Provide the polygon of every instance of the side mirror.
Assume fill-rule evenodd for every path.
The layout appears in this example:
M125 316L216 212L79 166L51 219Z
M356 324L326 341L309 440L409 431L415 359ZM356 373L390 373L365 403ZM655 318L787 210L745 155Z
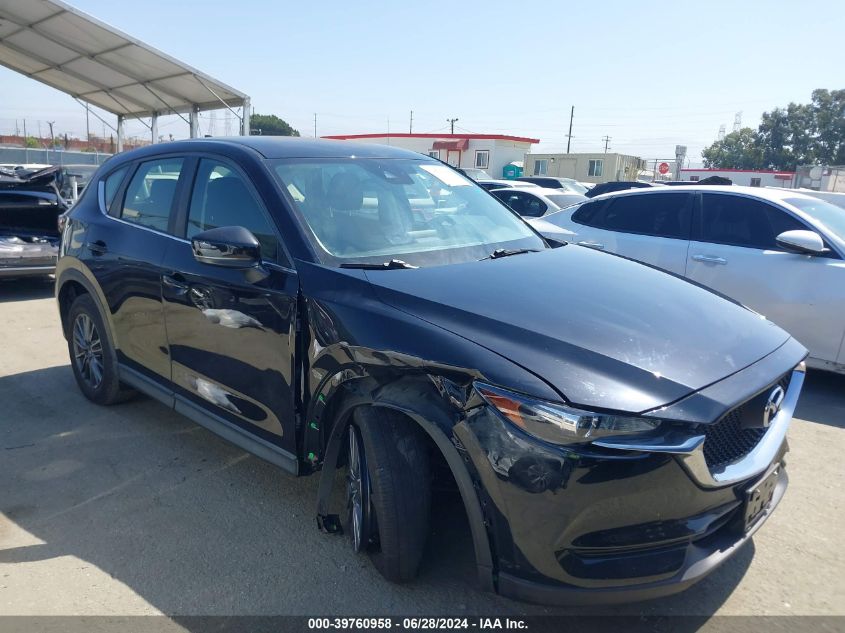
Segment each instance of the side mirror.
M207 230L192 237L191 241L194 258L198 261L207 264L231 268L252 268L261 265L261 246L256 237L246 228L238 226L227 226Z
M816 232L808 230L792 230L781 233L777 236L776 241L778 245L791 252L802 254L817 255L827 252L822 239Z

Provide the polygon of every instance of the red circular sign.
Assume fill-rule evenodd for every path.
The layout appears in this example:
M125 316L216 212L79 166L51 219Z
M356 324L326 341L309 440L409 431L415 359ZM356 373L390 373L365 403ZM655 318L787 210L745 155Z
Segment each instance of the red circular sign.
M659 165L658 170L660 174L664 175L668 173L670 168L669 164L665 162L664 162Z

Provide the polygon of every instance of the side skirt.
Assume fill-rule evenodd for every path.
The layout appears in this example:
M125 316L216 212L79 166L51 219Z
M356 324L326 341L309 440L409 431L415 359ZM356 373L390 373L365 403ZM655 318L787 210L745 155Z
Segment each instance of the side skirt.
M119 375L122 382L155 399L235 445L295 476L299 474L299 464L296 456L260 438L254 436L200 406L164 387L133 369L119 364Z

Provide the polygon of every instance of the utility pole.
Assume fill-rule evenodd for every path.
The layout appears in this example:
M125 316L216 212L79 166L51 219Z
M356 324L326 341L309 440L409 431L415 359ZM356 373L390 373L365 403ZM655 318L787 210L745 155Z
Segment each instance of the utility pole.
M447 119L447 122L450 123L451 127L451 134L454 135L454 131L455 123L460 119L456 118L451 118L453 119Z
M314 113L314 138L317 138L317 115L318 114Z
M413 110L410 111L410 116L409 133L412 134L413 132Z
M29 163L28 156L28 142L26 127L26 121L27 120L23 119L23 124L24 146L25 150L24 155L24 163Z
M86 115L86 149L90 144L90 134L89 111L89 106L87 102L85 103Z
M55 148L54 126L55 122L56 121L47 121L47 125L49 126L51 142L51 149Z
M574 104L571 108L570 120L569 127L569 131L567 135L567 149L566 154L570 153L570 147L572 135L572 131L574 115Z
M605 146L604 153L606 154L608 151L608 146L611 139L611 137L607 136L605 136L601 139L605 142Z

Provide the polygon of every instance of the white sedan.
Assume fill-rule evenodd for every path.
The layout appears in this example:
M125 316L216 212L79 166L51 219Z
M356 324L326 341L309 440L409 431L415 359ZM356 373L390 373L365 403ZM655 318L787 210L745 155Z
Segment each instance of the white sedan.
M599 196L589 201L543 217L543 225L536 228L548 237L618 254L659 267L720 292L749 307L789 331L810 350L810 365L845 373L845 210L824 201L792 190L710 186L689 186L669 188L641 189ZM643 287L643 301L648 301L648 289Z

